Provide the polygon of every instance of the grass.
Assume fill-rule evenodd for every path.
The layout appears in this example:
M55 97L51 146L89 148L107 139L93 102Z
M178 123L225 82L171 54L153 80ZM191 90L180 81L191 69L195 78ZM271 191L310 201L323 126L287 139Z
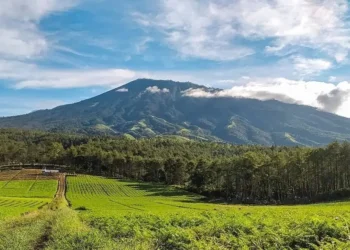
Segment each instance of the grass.
M31 199L23 198L6 198L0 197L0 219L4 219L5 218L18 216L18 215L26 213L37 210L38 208L42 207L52 201L50 200L52 199L37 199L29 198Z
M17 197L38 198L52 198L56 192L57 186L57 180L17 180L15 181L0 181L0 197Z
M1 183L1 193L5 194L4 188L8 188L12 197L0 197L0 250L5 249L27 250L32 249L150 249L342 249L350 249L350 203L346 202L293 206L248 206L207 203L202 201L202 197L176 188L162 185L125 181L85 175L67 178L67 197L71 205L71 209L64 198L56 198L48 205L38 210L37 208L52 200L53 188L58 181L10 181ZM20 216L9 218L9 214L14 215L28 211L33 211ZM52 198L33 198L35 195L49 196ZM5 220L1 217L5 213Z
M141 183L127 182L90 176L68 177L68 189L67 196L73 208L77 210L86 225L118 245L118 249L303 249L349 249L350 230L348 222L350 221L350 202L345 202L298 206L247 206L220 204L212 204L201 202L201 197L170 187Z
M67 186L67 198L71 203L74 210L80 207L85 207L87 212L97 215L119 216L132 213L150 213L154 212L161 213L168 213L169 207L173 210L184 210L181 208L182 200L188 200L188 207L193 206L192 202L194 198L186 192L162 185L158 185L143 183L115 181L117 180L91 176L79 176L77 177L68 177ZM198 199L200 197L194 196Z

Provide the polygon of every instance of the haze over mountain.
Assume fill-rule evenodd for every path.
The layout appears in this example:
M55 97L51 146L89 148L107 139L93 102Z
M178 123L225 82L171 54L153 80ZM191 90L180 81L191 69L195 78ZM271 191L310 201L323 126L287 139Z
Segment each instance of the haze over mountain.
M124 134L129 137L150 137L160 135L170 135L174 136L243 144L286 145L323 145L335 140L350 140L350 119L321 111L311 107L293 104L288 104L273 100L263 101L252 99L225 97L216 97L215 93L220 90L202 86L187 82L159 81L144 79L140 79L100 95L74 104L66 105L49 110L41 110L25 115L4 118L0 118L0 128L7 128L40 129L51 131L62 131L95 134ZM212 97L194 97L191 93L198 91Z

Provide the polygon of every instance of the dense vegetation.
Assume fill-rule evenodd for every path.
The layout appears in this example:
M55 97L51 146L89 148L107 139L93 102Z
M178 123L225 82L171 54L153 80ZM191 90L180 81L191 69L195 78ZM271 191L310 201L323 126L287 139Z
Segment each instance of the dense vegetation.
M324 148L320 148L241 146L204 142L160 138L133 140L126 138L104 137L88 137L77 135L53 134L48 133L11 130L1 130L0 135L0 163L52 163L70 165L78 172L115 177L120 177L151 182L157 182L181 186L198 193L204 194L213 198L222 198L233 201L251 203L275 203L308 202L325 200L340 199L349 195L350 181L350 144L346 142L342 143L335 142Z
M0 118L0 128L14 128L37 129L55 132L72 132L86 134L99 134L122 135L138 138L161 136L175 136L179 138L186 138L244 144L277 145L323 146L335 140L350 140L350 119L318 110L314 108L300 105L288 104L272 100L267 101L239 98L201 98L191 97L185 94L194 89L202 89L207 92L212 92L217 90L190 83L183 83L168 81L159 81L140 79L98 96L74 104L61 106L50 110L42 110L15 117Z

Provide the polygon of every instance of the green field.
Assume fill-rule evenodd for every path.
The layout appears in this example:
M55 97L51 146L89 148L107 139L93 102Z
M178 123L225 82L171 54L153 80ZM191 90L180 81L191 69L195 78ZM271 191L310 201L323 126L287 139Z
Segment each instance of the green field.
M170 187L143 183L127 182L90 176L68 177L67 197L73 208L80 212L80 216L91 228L96 229L113 242L118 245L118 249L301 249L349 249L350 230L349 226L350 218L350 203L346 202L299 206L247 206L202 203L200 197Z
M90 213L96 216L100 215L114 217L122 216L126 214L163 213L187 211L189 209L199 210L206 209L217 209L217 206L211 205L203 205L199 203L193 203L193 201L197 201L200 197L196 195L192 195L181 190L166 186L144 183L117 181L113 179L107 179L99 177L89 176L81 176L77 177L69 177L67 183L67 198L71 203L73 208L86 208L86 213Z
M132 182L85 175L68 177L66 195L71 207L67 206L64 197L56 198L47 206L35 212L22 216L13 217L27 211L32 211L52 200L53 193L49 194L49 190L53 191L58 181L11 181L2 183L1 194L13 197L0 197L0 218L13 216L0 221L0 250L37 249L111 249L180 249L294 249L350 249L350 202L345 202L290 206L252 206L205 203L200 196L173 187L155 184ZM39 196L44 197L46 194L48 198L34 198ZM11 192L3 191L11 188Z
M57 180L10 180L8 181L0 181L0 218L4 218L19 215L23 213L35 210L51 202L56 192L57 186Z

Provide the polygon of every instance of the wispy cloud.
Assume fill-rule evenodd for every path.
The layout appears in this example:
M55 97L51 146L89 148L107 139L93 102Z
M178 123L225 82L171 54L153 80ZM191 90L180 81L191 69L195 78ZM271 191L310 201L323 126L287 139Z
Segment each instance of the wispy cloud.
M97 86L117 86L131 79L135 79L136 75L133 71L121 69L107 69L105 70L88 70L90 71L82 70L74 70L58 71L60 70L52 71L38 71L36 77L30 80L19 81L15 84L15 88L19 89L26 88L32 88L36 89L41 88L77 88Z
M140 24L149 27L153 27L161 31L165 36L165 41L173 48L179 52L182 56L189 57L195 57L219 61L224 61L238 59L254 53L253 50L237 43L233 45L231 39L235 36L235 32L227 20L221 20L220 15L214 11L212 4L208 4L208 1L188 1L166 0L160 2L162 3L160 11L156 16L151 16L138 13L134 13L134 18Z
M292 60L294 60L294 67L297 72L301 75L316 75L323 71L328 70L332 67L332 63L329 61L321 59L315 59L300 57L296 57Z
M12 0L10 1L2 1L0 11L0 57L7 58L31 59L42 55L47 52L50 47L50 41L48 41L45 35L39 30L38 25L41 19L54 12L63 11L70 8L76 4L78 0L37 0L33 1L21 0Z
M315 0L297 0L293 1L277 0L254 0L250 1L242 0L233 1L227 0L216 1L212 0L196 0L192 1L182 0L159 0L160 8L152 15L140 13L134 13L133 17L140 25L158 30L164 37L164 41L184 56L194 57L220 61L233 60L254 54L257 50L254 46L244 45L246 41L254 42L261 41L267 42L265 52L279 54L285 50L293 50L305 47L327 53L338 62L345 60L350 47L349 25L347 21L348 2L344 0L321 1Z
M282 63L270 64L268 72L265 65L257 67L249 67L245 66L232 69L218 70L193 70L189 71L185 70L169 71L159 70L147 70L149 71L115 68L104 68L96 69L92 68L74 69L60 69L40 67L34 63L29 63L13 60L0 60L0 80L8 82L8 86L18 89L34 89L51 88L62 89L77 88L100 87L110 88L119 86L129 81L139 78L150 78L158 80L169 79L177 81L189 81L206 85L213 85L226 88L231 86L236 83L249 81L250 77L280 77L284 76L288 78L293 76L293 65L288 61Z

